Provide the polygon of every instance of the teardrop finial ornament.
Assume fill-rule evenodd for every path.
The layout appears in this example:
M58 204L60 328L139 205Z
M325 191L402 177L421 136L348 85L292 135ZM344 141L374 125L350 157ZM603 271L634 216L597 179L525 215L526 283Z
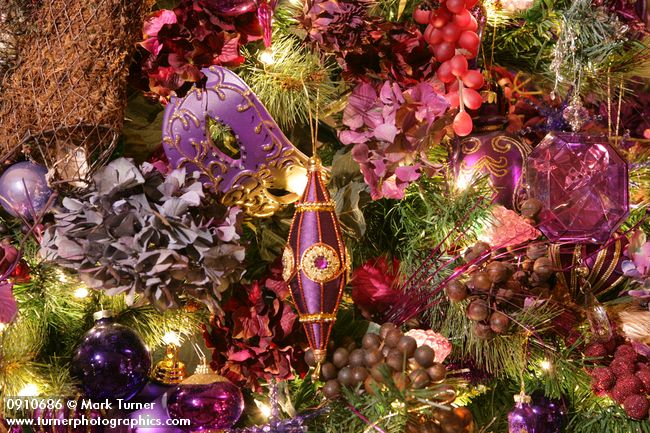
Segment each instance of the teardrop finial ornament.
M328 342L348 276L349 266L349 258L343 241L342 232L335 211L335 206L323 181L322 168L319 158L311 157L308 163L308 182L302 197L297 203L286 246L282 257L284 278L288 283L311 348L318 363L324 362Z

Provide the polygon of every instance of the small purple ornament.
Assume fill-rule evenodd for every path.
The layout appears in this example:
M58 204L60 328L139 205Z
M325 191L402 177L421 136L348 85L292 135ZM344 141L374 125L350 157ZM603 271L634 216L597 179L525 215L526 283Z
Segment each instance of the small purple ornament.
M551 399L547 397L540 391L536 391L531 396L532 400L531 407L538 419L538 429L537 433L561 433L565 424L568 411L564 399Z
M263 32L263 38L264 44L266 48L270 48L272 43L272 24L273 20L274 10L277 4L277 0L257 0L258 4L258 20Z
M477 125L475 131L466 137L454 140L452 162L457 182L460 187L464 187L471 179L479 174L487 174L490 178L490 183L496 194L495 202L509 209L518 209L523 194L523 172L526 159L531 150L527 144L517 137L503 130L501 126L492 124L484 127Z
M112 318L112 312L106 310L95 313L96 325L86 333L77 349L72 362L72 374L81 381L83 389L87 397L98 400L107 399L120 399L129 400L139 392L146 384L151 366L151 358L149 352L141 338L132 330L125 326L115 323Z
M173 168L185 167L189 173L198 172L203 183L223 195L222 202L229 206L239 206L251 215L261 217L270 216L283 205L297 200L302 193L304 185L306 157L293 146L256 96L241 78L227 68L212 66L201 70L206 76L205 87L193 87L184 98L172 97L165 110L163 121L163 148ZM215 124L212 129L218 129L224 137L221 142L213 142L211 135L208 131L210 118Z
M0 203L5 210L14 217L20 217L31 220L44 209L52 192L47 183L46 177L47 171L45 167L29 162L19 162L6 169L0 178Z
M542 201L544 207L540 215L539 229L553 242L568 241L578 243L584 242L603 243L608 240L629 214L628 193L628 169L626 161L609 144L607 138L576 133L550 132L533 151L527 161L527 179L530 197L536 198Z
M530 404L531 398L523 393L515 396L515 407L508 413L508 421L509 433L544 433L540 430L538 430L538 419L537 415L533 410Z
M164 425L171 419L162 401L163 397L161 394L159 397L151 402L149 406L135 411L130 414L129 418L135 425L131 433L183 433L183 429L169 425Z
M252 12L256 10L257 6L255 0L210 0L208 3L211 8L221 15L231 17L235 17L243 14Z
M205 367L202 372L196 373L185 380L179 385L165 394L163 398L163 403L172 419L190 419L190 431L196 432L227 429L232 428L242 414L244 407L244 400L241 390L226 379L214 373L207 372Z

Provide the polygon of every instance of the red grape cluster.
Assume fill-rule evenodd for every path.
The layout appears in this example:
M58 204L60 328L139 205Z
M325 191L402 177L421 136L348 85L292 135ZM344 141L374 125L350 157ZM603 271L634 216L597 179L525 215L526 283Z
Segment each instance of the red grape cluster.
M424 38L431 48L436 59L440 64L436 73L438 79L446 85L446 97L452 108L461 108L453 122L453 129L458 136L466 136L473 130L473 124L472 119L465 109L477 110L482 104L482 98L478 91L484 85L484 78L479 70L471 69L468 60L477 57L480 44L477 19L469 11L477 4L479 0L444 0L439 2L435 1L421 3L414 11L414 20L420 24L427 24L424 34Z
M598 395L607 395L622 406L629 417L635 419L644 419L648 418L650 403L647 396L650 392L650 363L648 359L638 354L631 344L622 342L617 347L616 342L613 340L606 343L593 343L586 347L584 354L587 358L599 358L598 362L599 366L590 371L592 379L592 389Z

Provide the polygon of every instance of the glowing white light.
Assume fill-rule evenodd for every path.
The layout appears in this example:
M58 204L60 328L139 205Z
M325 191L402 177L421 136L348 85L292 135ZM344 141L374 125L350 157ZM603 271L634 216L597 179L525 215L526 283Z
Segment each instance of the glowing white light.
M258 406L262 415L266 418L269 418L271 415L271 408L269 405L259 402L258 401Z
M68 279L66 275L62 270L58 269L56 271L56 276L58 280L62 283L66 283Z
M541 360L540 366L543 370L548 371L552 369L552 364L549 360L545 359L542 362Z
M35 384L31 383L26 385L18 392L18 396L25 397L30 397L37 396L40 394L40 390L38 386Z
M264 50L260 53L259 58L260 62L261 62L266 65L271 65L275 63L275 60L273 52L269 49L265 50Z
M162 339L164 344L168 345L172 344L176 346L181 346L180 336L175 332L171 331L167 331L169 332L165 333Z
M73 295L77 298L81 299L86 298L89 294L89 290L85 287L78 287L73 293Z
M472 172L464 171L460 171L457 177L456 176L455 184L456 188L460 191L463 191L467 189L471 184L474 176Z

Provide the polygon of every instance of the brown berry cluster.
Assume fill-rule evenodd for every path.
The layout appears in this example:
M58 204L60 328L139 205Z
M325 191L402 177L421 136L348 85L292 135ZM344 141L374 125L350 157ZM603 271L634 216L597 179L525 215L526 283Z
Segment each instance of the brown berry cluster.
M425 345L418 347L415 338L405 335L393 323L387 323L381 326L380 334L368 333L363 338L361 347L356 347L355 343L351 342L344 347L339 347L331 353L331 358L321 366L321 379L326 382L323 388L323 392L327 398L335 398L339 396L342 386L353 387L361 385L365 391L372 393L388 380L392 379L398 388L402 390L410 386L419 389L436 382L441 382L446 376L446 368L441 364L435 362L435 354L432 348ZM308 356L307 363L311 362Z
M431 417L423 416L406 424L405 433L437 433L470 432L474 430L474 426L473 417L469 409L465 407L457 407L450 410L444 409L434 409Z
M441 383L446 378L447 372L445 366L435 361L435 351L427 345L419 346L413 337L404 335L398 327L390 322L381 326L379 333L367 333L362 340L361 347L357 347L354 342L350 342L343 347L330 351L331 355L325 363L321 365L320 376L325 383L322 389L323 394L330 399L339 398L343 387L353 388L359 393L365 392L374 395L390 384L402 391L410 389L421 389L435 385L437 394L445 401L452 401L455 397L454 389ZM422 430L423 426L418 424L419 431L447 433L459 433L470 431L472 417L468 410L464 409L455 412L450 408L435 411L433 420L423 421L427 425L431 424L429 430ZM314 365L313 356L309 350L306 355L306 363Z
M648 396L650 392L650 363L648 359L638 354L631 344L620 341L618 343L613 340L606 343L593 343L586 347L584 354L587 358L598 358L596 362L599 366L591 370L592 384L592 389L597 395L608 396L621 405L629 417L639 420L648 418L650 403Z
M555 284L554 269L551 261L547 255L547 245L543 243L535 243L528 245L525 255L517 257L507 253L499 254L500 259L494 259L487 255L491 248L485 242L480 242L467 250L464 255L465 262L471 263L480 257L488 257L471 266L467 273L449 282L445 288L445 293L451 301L458 302L471 298L466 311L467 317L475 322L473 330L479 338L490 338L495 334L502 334L508 331L511 322L508 313L520 309L526 296L534 296L548 298Z

